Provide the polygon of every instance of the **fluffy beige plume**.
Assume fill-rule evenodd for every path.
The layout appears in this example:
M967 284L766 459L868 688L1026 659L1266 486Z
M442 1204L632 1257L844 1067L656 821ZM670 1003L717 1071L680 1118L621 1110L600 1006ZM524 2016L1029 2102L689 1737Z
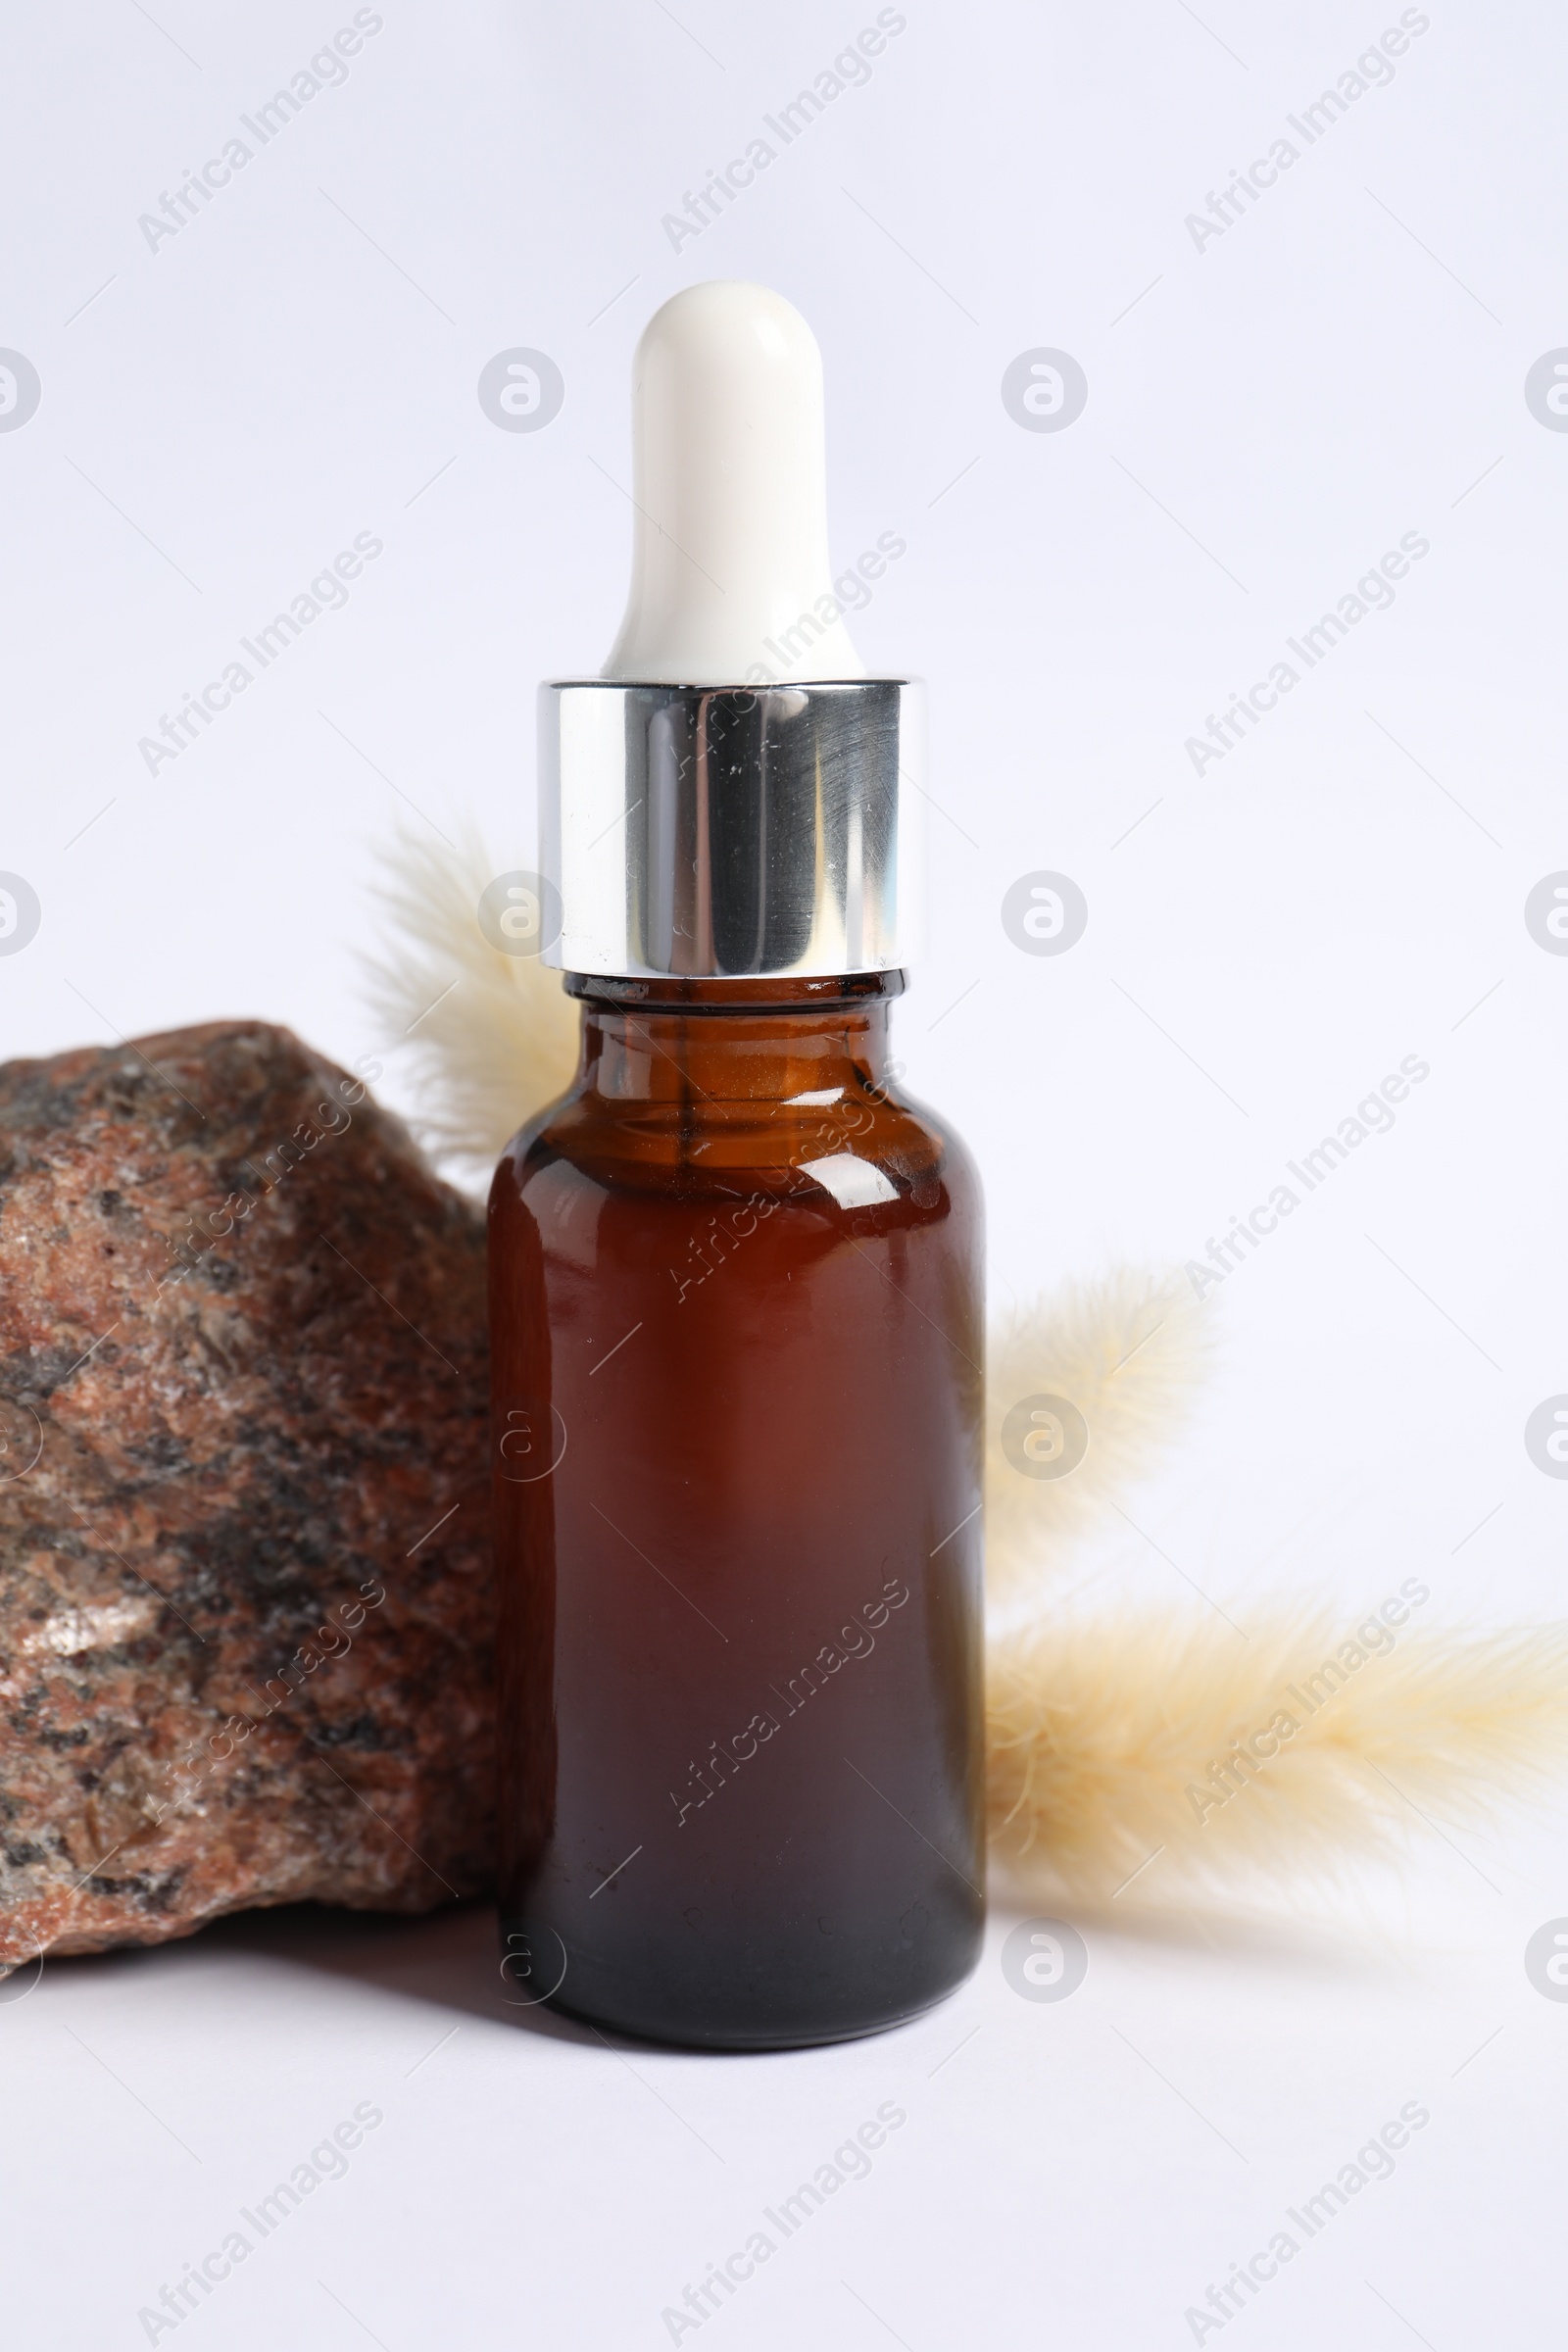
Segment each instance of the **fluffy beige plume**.
M423 1107L411 1122L429 1150L473 1181L486 1185L497 1156L523 1120L564 1089L576 1068L578 1009L564 994L561 975L530 956L511 956L492 946L481 931L476 911L481 894L501 870L472 830L456 849L402 833L386 856L381 895L396 934L368 968L373 1005L394 1047L407 1040L415 1051Z
M1184 1430L1207 1368L1212 1330L1186 1282L1163 1282L1139 1269L1121 1268L1096 1281L1076 1281L1015 1312L993 1331L989 1351L986 1477L988 1584L994 1600L1004 1605L1027 1596L1064 1557L1068 1537L1107 1511ZM1063 1436L1059 1417L1047 1418L1045 1459L1034 1463L1023 1449L1032 1403L1061 1398L1083 1417ZM1077 1446L1087 1434L1087 1449L1076 1462Z
M1408 1623L1309 1711L1312 1678L1355 1633L1317 1609L1251 1622L1246 1642L1228 1624L1152 1609L1083 1618L1060 1603L1074 1539L1106 1518L1184 1428L1206 1370L1209 1326L1186 1291L1135 1270L1115 1270L1099 1282L1077 1282L1005 1320L992 1342L987 1438L988 1552L995 1613L989 1646L989 1801L994 1852L1025 1882L1084 1900L1125 1892L1125 1903L1339 1863L1352 1854L1390 1848L1424 1816L1462 1826L1568 1759L1568 1629L1484 1638ZM422 1136L437 1151L482 1180L514 1128L564 1087L574 1066L577 1014L553 972L491 948L475 920L478 898L497 870L475 835L455 852L404 838L394 847L384 898L400 934L372 969L378 1006L395 1043L409 1038L421 1053ZM1297 1728L1251 1769L1224 1760L1285 1713ZM1088 1447L1066 1476L1047 1475L1078 1426L1046 1400L1063 1400L1081 1415Z
M991 1645L988 1662L988 1801L993 1850L1020 1881L1087 1898L1111 1896L1136 1877L1138 1900L1338 1866L1355 1853L1392 1852L1423 1823L1461 1827L1483 1823L1502 1799L1541 1787L1568 1761L1568 1628L1489 1637L1408 1622L1398 1629L1278 1610L1244 1641L1229 1626L1151 1611L1047 1625Z

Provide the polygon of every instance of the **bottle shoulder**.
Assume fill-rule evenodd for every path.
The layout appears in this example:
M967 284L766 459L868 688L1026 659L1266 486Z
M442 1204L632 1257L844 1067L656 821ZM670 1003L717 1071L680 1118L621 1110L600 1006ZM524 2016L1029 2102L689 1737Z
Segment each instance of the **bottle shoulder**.
M579 1086L525 1124L503 1152L492 1188L492 1205L560 1194L561 1185L690 1202L755 1198L837 1206L847 1212L903 1202L912 1209L979 1216L981 1184L973 1158L951 1123L929 1107L890 1089L838 1090L834 1102L614 1102Z

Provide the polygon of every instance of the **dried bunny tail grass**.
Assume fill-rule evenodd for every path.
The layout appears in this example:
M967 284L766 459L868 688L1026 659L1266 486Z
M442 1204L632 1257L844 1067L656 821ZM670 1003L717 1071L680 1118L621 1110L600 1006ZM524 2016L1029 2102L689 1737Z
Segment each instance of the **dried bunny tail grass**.
M1004 1603L1050 1571L1052 1553L1069 1534L1108 1507L1155 1463L1183 1430L1209 1365L1212 1327L1186 1283L1128 1266L1095 1280L1078 1280L1015 1312L996 1329L989 1348L986 1475L988 1580L994 1599ZM1031 1398L1063 1398L1081 1414L1088 1433L1088 1448L1076 1466L1060 1477L1027 1475L1004 1447L1003 1429L1014 1407ZM1044 1449L1056 1440L1047 1421Z
M993 1852L1014 1878L1086 1898L1106 1898L1138 1877L1138 1900L1305 1871L1329 1875L1354 1854L1393 1854L1412 1828L1479 1824L1505 1799L1544 1785L1568 1757L1568 1626L1482 1637L1440 1627L1401 1630L1383 1652L1354 1641L1363 1664L1348 1667L1346 1628L1324 1614L1280 1616L1242 1643L1222 1626L1131 1613L1098 1622L1068 1622L992 1642L988 1667L988 1804ZM1258 1758L1239 1742L1274 1750Z
M499 870L472 827L456 850L399 833L385 853L379 893L394 931L381 956L368 962L371 1002L393 1042L413 1044L422 1107L412 1122L426 1147L483 1180L517 1126L567 1087L577 1061L578 1009L563 992L561 975L530 956L509 956L490 945L476 921L477 901Z
M1352 1671L1325 1667L1345 1646L1326 1615L1280 1617L1240 1644L1233 1631L1170 1616L1131 1615L993 1632L989 1652L988 1802L994 1854L1015 1876L1084 1899L1114 1894L1136 1877L1140 1898L1310 1868L1329 1872L1352 1851L1389 1850L1421 1815L1463 1824L1559 1767L1568 1753L1568 1629L1483 1638L1409 1628ZM1207 1365L1210 1328L1186 1288L1122 1268L1035 1304L999 1328L990 1352L987 1444L988 1533L994 1599L1025 1603L1072 1534L1153 1465L1181 1431ZM493 949L477 926L476 904L497 870L473 830L455 851L400 836L389 851L381 893L395 934L369 971L374 1004L396 1042L413 1041L425 1107L417 1125L431 1148L482 1176L519 1124L566 1087L576 1062L577 1016L555 972ZM1088 1425L1088 1451L1065 1478L1023 1474L1002 1447L1003 1422L1017 1402L1065 1398ZM1274 1753L1239 1763L1237 1743L1258 1738Z

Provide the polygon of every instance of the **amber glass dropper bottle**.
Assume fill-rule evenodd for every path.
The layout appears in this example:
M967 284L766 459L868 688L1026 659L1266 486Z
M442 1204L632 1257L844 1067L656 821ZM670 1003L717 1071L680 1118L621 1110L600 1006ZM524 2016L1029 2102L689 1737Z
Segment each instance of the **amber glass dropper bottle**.
M659 311L639 344L634 401L638 521L631 603L604 677L542 690L541 860L552 960L582 1006L582 1057L571 1091L518 1133L497 1168L490 1207L493 1432L502 1644L502 1919L508 1990L656 2040L738 2050L829 2041L896 2025L947 1994L972 1967L983 1926L981 1629L982 1232L978 1179L953 1130L906 1101L889 1057L889 1018L921 917L920 692L909 680L863 676L827 562L820 355L797 312L760 286L699 284Z

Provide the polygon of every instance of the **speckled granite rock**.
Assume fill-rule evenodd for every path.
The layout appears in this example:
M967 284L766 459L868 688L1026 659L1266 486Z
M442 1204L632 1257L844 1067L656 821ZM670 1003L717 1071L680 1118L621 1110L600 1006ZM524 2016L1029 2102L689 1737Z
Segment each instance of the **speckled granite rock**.
M182 1936L222 1911L306 1898L414 1912L489 1883L492 1821L482 1220L427 1168L403 1127L347 1075L274 1027L225 1022L0 1068L0 1963Z

